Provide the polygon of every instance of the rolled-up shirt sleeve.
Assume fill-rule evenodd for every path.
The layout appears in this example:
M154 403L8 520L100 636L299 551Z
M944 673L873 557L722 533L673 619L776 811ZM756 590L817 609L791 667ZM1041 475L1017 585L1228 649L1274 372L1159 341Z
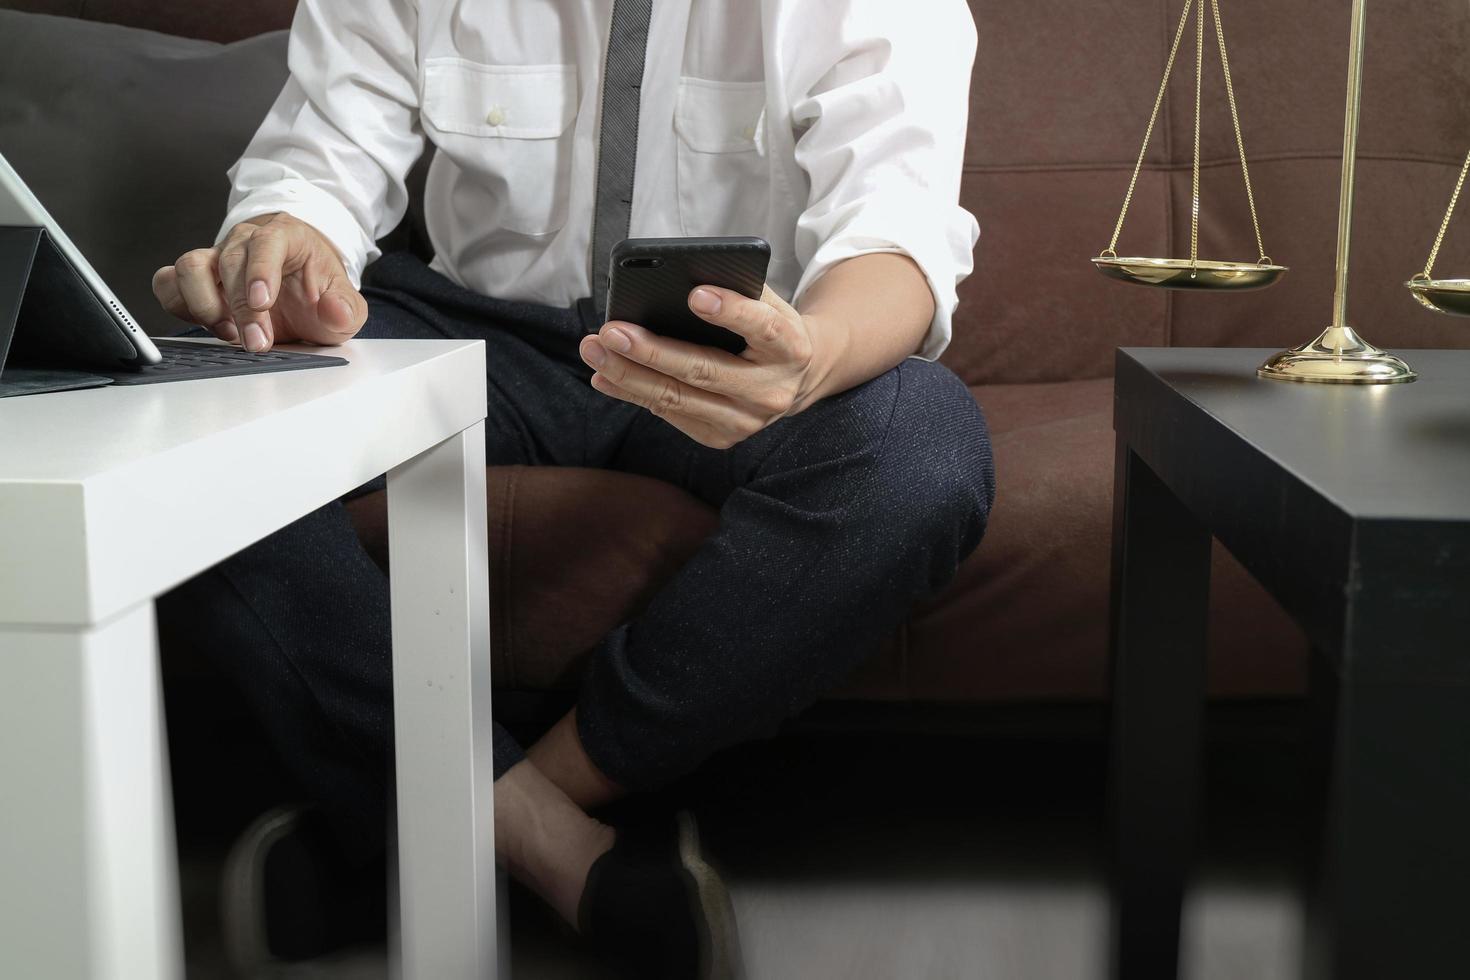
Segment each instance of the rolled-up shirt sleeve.
M287 212L319 230L338 249L354 285L359 285L363 268L379 254L374 242L395 227L407 209L406 175L426 145L418 117L416 6L411 0L301 0L295 15L288 47L289 80L244 153L231 170L229 208L219 238L241 221L271 212Z
M834 0L830 5L846 7L839 17L825 12L821 20L837 29L801 31L800 43L790 48L791 103L797 138L795 158L810 180L809 204L796 223L796 253L803 270L794 301L836 264L860 255L878 252L904 253L920 267L934 294L935 316L916 356L935 360L950 342L958 285L971 273L979 224L958 204L968 112L970 75L976 51L976 29L965 0L925 0L920 4L899 4L884 0Z

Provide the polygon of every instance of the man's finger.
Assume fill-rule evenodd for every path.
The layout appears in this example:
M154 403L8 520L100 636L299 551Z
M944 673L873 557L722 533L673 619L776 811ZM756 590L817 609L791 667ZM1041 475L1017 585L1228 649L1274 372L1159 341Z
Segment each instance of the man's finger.
M688 300L690 309L706 321L733 331L745 339L750 348L761 354L779 359L793 357L796 344L796 328L791 318L778 308L761 300L753 300L734 291L712 286L701 286L692 291Z
M335 254L325 256L318 254L310 258L301 281L302 301L306 306L307 317L293 319L292 326L297 337L308 342L326 345L338 345L350 339L360 331L367 318L368 311L366 301L358 290L353 288Z
M300 245L291 241L296 236L290 226L278 223L262 225L245 242L246 256L244 275L246 300L250 308L257 311L266 311L272 308L280 293L282 274L290 252L299 249Z
M634 362L643 364L692 386L720 394L741 396L751 391L752 381L746 376L757 368L744 359L711 347L659 336L638 325L614 320L604 325L599 333L603 346Z
M197 323L213 323L228 317L228 307L220 293L217 268L217 249L207 248L191 250L179 257L174 265L177 287L187 309L187 318Z
M763 287L761 301L775 308L784 316L791 318L799 318L799 313L766 283Z
M251 235L232 235L219 251L218 266L220 280L230 313L239 329L242 343L246 350L259 353L268 350L274 342L269 311L258 310L250 303L247 270Z
M233 342L238 340L239 335L217 279L212 260L207 266L201 264L197 269L178 275L177 286L189 311L188 319L209 329L218 336Z
M318 306L324 325L341 339L347 339L359 332L366 322L369 312L366 300L360 291L353 287L339 261L323 289Z
M226 319L212 323L199 323L209 318L193 316L179 288L179 278L175 266L164 266L156 272L153 279L153 290L162 307L171 314L188 322L203 326L218 338L230 343L238 342L239 334L232 320Z
M158 268L152 279L152 290L160 305L173 316L193 322L193 318L179 288L178 273L174 265Z
M597 338L584 338L581 349L584 358L602 377L630 395L633 402L660 416L675 414L699 417L719 426L734 426L739 422L741 414L735 404L723 396L692 386L607 350Z
M718 426L706 419L677 412L670 412L661 416L663 420L678 429L691 439L710 448L727 449L739 442L743 437L733 432L722 431ZM641 407L645 407L634 393L619 386L601 374L594 374L591 385L601 393Z
M204 326L220 339L233 343L239 341L239 334L221 290L217 275L217 249L208 248L194 250L180 257L174 266L160 269L154 279L155 294L170 312L189 322Z

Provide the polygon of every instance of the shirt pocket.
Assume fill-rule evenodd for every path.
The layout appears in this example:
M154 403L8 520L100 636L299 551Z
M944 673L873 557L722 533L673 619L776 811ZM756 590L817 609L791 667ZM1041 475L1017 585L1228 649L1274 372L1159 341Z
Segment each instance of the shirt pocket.
M675 114L678 198L683 233L690 236L765 235L765 226L770 196L769 173L760 138L764 121L765 87L763 82L721 82L688 77L680 79Z
M487 231L505 229L533 236L558 232L566 222L572 170L572 124L578 112L578 78L575 66L488 66L450 57L426 60L421 114L428 137L481 191L488 210L472 219L483 222Z

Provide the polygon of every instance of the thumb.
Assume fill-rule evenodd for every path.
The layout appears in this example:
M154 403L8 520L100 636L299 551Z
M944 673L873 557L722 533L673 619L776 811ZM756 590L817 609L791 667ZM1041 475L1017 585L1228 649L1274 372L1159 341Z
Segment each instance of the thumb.
M362 295L345 280L340 278L334 280L319 296L316 306L317 320L330 339L324 338L323 342L340 343L352 338L360 331L367 318L367 304Z
M763 288L761 301L773 307L781 314L789 319L799 318L798 312L767 283Z

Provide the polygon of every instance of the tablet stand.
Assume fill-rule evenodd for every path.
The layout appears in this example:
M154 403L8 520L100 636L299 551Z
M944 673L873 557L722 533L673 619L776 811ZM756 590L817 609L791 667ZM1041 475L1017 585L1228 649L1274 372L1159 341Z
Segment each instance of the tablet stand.
M64 293L77 291L65 281L76 276L42 226L0 226L0 397L93 387L110 383L110 378L80 370L35 363L26 357L27 349L37 345L27 343L26 334L41 327L35 322L45 315L69 324L78 318L96 317L96 310L77 310L78 300L65 298ZM97 301L87 292L87 297L93 304Z

